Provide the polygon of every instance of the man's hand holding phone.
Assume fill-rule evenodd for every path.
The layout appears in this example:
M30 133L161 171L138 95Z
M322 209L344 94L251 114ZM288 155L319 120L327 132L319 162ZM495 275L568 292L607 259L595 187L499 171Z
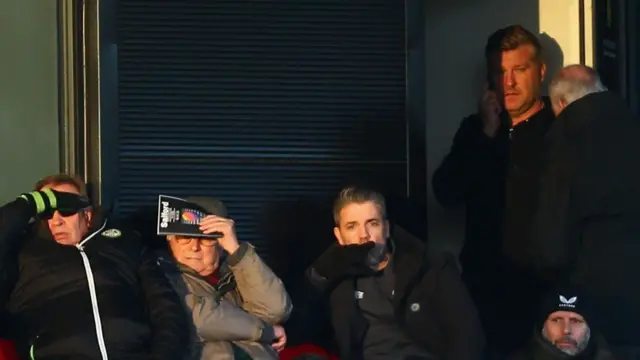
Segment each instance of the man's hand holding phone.
M479 105L479 113L483 122L483 130L485 134L491 138L495 137L501 124L500 116L502 109L497 93L487 83L482 94Z

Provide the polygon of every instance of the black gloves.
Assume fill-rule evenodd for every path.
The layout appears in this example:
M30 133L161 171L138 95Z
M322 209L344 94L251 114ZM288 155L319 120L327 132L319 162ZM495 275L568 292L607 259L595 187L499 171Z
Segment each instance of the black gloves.
M41 191L36 191L23 194L19 197L24 199L32 205L34 210L35 214L45 217L53 215L56 210L59 211L62 216L70 216L80 211L91 207L90 201L86 196L70 193L57 191L50 189L45 189Z
M314 263L312 267L316 274L328 280L332 281L349 276L366 276L374 274L377 270L376 268L386 253L384 245L378 245L372 242L368 242L361 245L347 245L343 246L337 245L333 245L322 254Z

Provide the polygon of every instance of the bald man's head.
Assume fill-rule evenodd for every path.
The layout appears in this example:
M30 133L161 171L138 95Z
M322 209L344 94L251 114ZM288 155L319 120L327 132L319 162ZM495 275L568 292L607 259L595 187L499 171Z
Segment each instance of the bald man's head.
M590 67L582 65L570 65L565 67L557 74L553 78L549 86L549 93L554 113L557 115L567 106L573 102L589 94L605 91L607 90L601 81L599 76L595 70Z

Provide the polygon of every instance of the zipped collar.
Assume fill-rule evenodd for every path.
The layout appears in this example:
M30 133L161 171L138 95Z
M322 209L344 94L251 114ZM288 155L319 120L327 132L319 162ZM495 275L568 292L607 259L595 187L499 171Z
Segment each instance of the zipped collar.
M102 207L95 207L93 210L93 216L91 222L92 224L89 229L88 233L79 243L75 245L76 248L82 251L86 243L104 230L107 224L108 220L107 214L103 212Z
M74 246L79 250L83 263L87 279L93 314L98 345L102 360L109 360L108 356L106 344L103 331L102 322L99 309L99 304L94 274L91 265L90 260L84 249L86 243L100 233L106 227L107 221L105 218L100 227L90 233L79 243ZM99 217L94 218L98 224Z
M165 271L171 271L176 273L185 274L208 284L212 286L216 291L219 298L226 293L235 289L236 287L235 277L229 268L226 262L222 262L218 270L219 276L218 283L215 285L210 284L204 277L191 268L181 263L177 262L169 252L162 251L158 257L158 263L164 267Z
M84 250L84 245L90 240L100 233L106 226L107 222L106 218L102 223L102 225L96 230L90 233L79 243L75 245L80 251Z
M578 354L574 355L570 355L563 352L554 345L552 344L542 336L540 327L535 327L531 345L532 347L532 356L534 360L577 360L593 358L593 354L595 349L595 337L592 336L586 348Z

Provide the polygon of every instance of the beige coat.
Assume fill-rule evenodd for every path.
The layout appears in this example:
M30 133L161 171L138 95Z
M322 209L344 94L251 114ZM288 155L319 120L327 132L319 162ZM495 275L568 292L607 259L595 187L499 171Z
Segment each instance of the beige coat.
M287 319L292 309L291 301L282 282L260 258L251 245L243 243L238 251L229 257L220 269L220 280L215 288L190 268L176 263L167 256L161 257L158 262L165 270L168 277L183 300L186 308L193 321L192 336L192 345L187 360L221 360L234 359L233 345L242 349L255 360L278 360L277 354L268 343L260 342L263 331L267 327L265 334L269 333L272 325L280 324Z

